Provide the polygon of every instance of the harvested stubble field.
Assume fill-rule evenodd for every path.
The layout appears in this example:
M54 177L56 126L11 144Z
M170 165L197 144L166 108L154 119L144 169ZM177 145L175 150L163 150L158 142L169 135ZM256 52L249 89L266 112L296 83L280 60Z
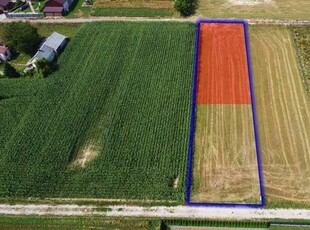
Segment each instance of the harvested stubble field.
M252 112L250 105L198 105L196 111L195 149L193 178L194 178L192 201L207 202L249 202L259 203L259 183L253 127Z
M243 202L259 203L260 192L253 123L249 79L247 67L244 32L242 24L233 24L201 23L200 28L197 91L195 142L192 195L191 200L197 202L224 202L235 203Z
M267 19L301 19L305 20L310 19L310 0L198 0L198 8L196 11L196 16L202 17L221 18L254 18Z
M154 199L183 200L185 187L191 96L195 25L184 23L160 23L106 22L85 24L70 41L59 61L59 70L46 80L12 79L0 80L1 99L0 104L0 126L6 125L6 131L0 134L0 195L11 197L72 197Z
M310 112L309 103L299 70L290 32L286 27L260 26L251 26L250 31L253 70L254 72L254 81L258 118L261 148L263 162L264 182L268 204L283 205L286 203L292 203L309 206L310 202Z

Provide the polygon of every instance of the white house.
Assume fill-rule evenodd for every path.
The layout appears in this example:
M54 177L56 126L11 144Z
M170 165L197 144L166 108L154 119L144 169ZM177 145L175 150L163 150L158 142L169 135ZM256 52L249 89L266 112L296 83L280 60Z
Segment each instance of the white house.
M0 44L0 63L3 63L11 59L12 54L11 53L8 47L6 47L1 41Z

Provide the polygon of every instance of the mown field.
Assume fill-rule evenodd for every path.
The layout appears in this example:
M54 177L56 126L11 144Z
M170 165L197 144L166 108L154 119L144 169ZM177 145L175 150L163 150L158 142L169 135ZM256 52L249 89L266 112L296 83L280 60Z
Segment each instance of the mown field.
M0 197L75 197L153 199L176 200L182 201L184 196L187 161L192 79L195 24L105 22L84 25L70 41L59 61L59 71L44 80L14 79L0 79L0 126L5 128L0 130Z
M201 202L223 202L238 203L242 202L251 203L259 203L260 193L254 134L251 105L227 105L222 104L214 105L197 105L196 112L195 152L194 155L192 201Z
M198 8L196 12L196 16L202 17L225 18L248 18L271 19L297 19L310 20L310 1L306 0L243 0L198 0Z
M285 206L291 207L295 205L310 206L310 185L309 181L310 169L310 114L309 99L307 96L303 79L300 73L296 53L293 43L293 39L288 28L284 27L268 26L252 26L250 29L252 60L259 129L261 149L263 160L263 164L264 182L268 205Z

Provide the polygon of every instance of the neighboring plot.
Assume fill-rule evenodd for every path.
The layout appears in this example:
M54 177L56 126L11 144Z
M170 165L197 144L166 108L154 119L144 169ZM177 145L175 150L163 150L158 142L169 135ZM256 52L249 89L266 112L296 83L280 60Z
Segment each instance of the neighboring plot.
M260 185L257 161L256 142L254 134L254 123L253 119L246 51L243 23L216 23L202 22L200 26L200 34L198 56L196 124L195 132L193 166L193 180L191 202L218 203L260 203Z
M261 150L263 161L264 182L266 190L266 196L269 204L276 204L281 205L292 202L310 206L310 116L309 99L307 97L299 71L293 46L291 36L287 28L283 27L265 26L252 26L250 32L253 70L255 76L254 80L261 145Z
M280 19L297 19L310 20L310 0L200 0L198 8L196 11L196 16L202 17L215 18L239 18Z
M0 197L67 197L116 198L175 200L182 201L184 196L187 158L191 98L192 90L195 25L186 23L161 23L105 22L85 24L71 40L59 61L59 70L47 79L36 81L42 83L29 104L23 110L23 117L14 122L9 121L15 128L6 128L7 133L0 132L4 137L0 136ZM0 86L8 91L12 88L8 80ZM0 119L0 126L7 121Z

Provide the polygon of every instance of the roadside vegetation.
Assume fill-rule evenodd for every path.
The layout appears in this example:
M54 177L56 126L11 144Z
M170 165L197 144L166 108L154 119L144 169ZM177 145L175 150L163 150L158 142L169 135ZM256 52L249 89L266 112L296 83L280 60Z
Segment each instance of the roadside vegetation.
M0 196L5 197L62 197L119 198L173 200L183 201L184 197L187 157L194 45L195 24L179 23L152 23L107 22L103 23L91 23L83 26L71 40L58 61L59 69L46 80L11 82L6 79L0 80L1 104L0 126L4 127L0 133ZM19 111L17 105L25 100L24 105Z
M11 230L38 230L42 229L49 230L59 230L57 229L66 230L74 229L79 230L100 230L109 230L113 229L124 230L132 229L139 230L160 230L160 221L154 220L131 218L118 218L96 217L53 217L23 216L0 216L0 229Z
M310 83L310 26L302 26L298 27L292 27L291 29L293 36L295 44L295 48L297 49L297 55L299 59L301 72L303 75L309 91Z
M52 230L56 230L60 229L65 230L73 229L82 230L112 230L110 229L125 230L131 229L138 230L176 230L186 228L206 230L215 228L219 230L224 229L252 229L256 230L260 229L264 230L268 229L273 230L308 230L310 225L298 226L299 222L297 220L295 223L291 222L287 225L284 223L275 225L273 222L263 221L234 221L206 220L174 219L141 218L120 217L76 217L30 216L16 216L0 215L0 229L13 230L37 230L41 229Z

